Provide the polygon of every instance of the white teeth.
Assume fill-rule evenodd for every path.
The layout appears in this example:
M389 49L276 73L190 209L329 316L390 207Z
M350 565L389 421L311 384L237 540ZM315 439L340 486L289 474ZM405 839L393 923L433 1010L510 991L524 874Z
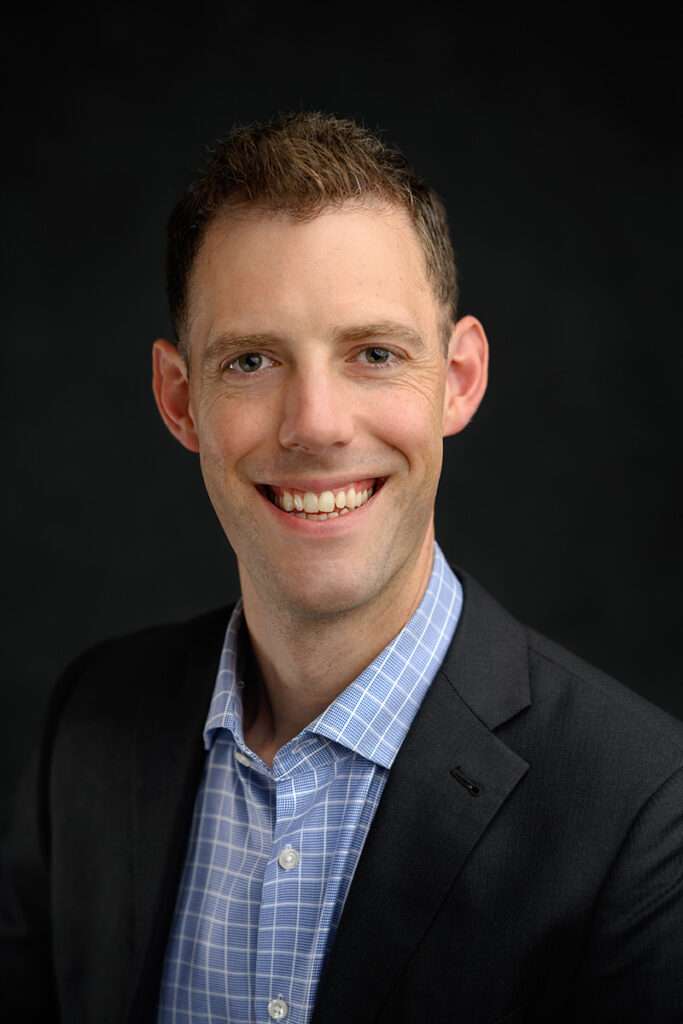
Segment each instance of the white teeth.
M318 510L323 513L329 513L333 511L335 507L335 499L332 491L324 491L320 496L318 500Z
M279 494L273 496L274 503L286 512L292 513L301 518L313 518L319 521L347 514L365 504L374 492L374 487L356 491L352 485L345 491L337 491L336 496L332 490L325 491L318 495L313 492L297 493L292 493L286 490Z

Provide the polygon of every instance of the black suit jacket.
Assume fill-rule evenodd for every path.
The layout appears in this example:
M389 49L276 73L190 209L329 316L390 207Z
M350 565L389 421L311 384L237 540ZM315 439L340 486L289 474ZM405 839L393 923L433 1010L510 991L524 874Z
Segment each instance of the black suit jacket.
M358 865L318 990L313 1024L533 1022L683 1022L683 726L672 717L514 620L466 573L456 568L464 586L464 609L454 640L395 761ZM52 697L41 747L24 782L0 897L1 986L5 1020L62 1020L71 1024L154 1020L163 960L204 759L202 731L213 688L229 607L182 624L158 627L102 644L81 656L62 676Z

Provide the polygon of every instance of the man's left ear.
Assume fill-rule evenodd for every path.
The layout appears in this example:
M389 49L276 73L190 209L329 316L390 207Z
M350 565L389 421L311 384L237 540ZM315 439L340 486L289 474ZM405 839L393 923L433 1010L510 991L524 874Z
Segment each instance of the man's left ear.
M475 317L469 315L462 318L453 325L447 356L447 374L444 395L442 433L444 437L458 433L465 428L475 413L485 393L488 377L488 341L482 325Z

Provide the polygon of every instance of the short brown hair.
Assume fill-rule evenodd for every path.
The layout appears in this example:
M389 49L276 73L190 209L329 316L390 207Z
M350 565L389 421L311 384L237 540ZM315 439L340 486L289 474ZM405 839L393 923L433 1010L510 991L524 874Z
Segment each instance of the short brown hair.
M457 318L458 279L445 208L439 196L416 175L403 155L357 122L318 112L285 113L267 122L235 127L228 136L209 149L209 162L194 182L185 191L172 213L168 224L167 289L170 312L179 348L185 353L188 287L192 268L208 226L225 207L252 206L272 212L284 212L299 220L311 219L326 209L354 200L374 198L406 209L424 249L427 276L444 311L442 334L445 352L452 322Z

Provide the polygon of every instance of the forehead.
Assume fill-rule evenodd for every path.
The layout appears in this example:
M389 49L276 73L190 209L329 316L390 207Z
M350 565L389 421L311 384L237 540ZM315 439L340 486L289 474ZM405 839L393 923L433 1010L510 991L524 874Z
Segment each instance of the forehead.
M406 211L393 206L346 204L306 220L253 209L232 211L219 215L209 227L195 261L188 291L188 320L193 349L218 330L260 331L277 330L326 331L330 326L368 316L372 320L409 319L418 330L429 331L438 317L438 307L427 277L424 250Z

